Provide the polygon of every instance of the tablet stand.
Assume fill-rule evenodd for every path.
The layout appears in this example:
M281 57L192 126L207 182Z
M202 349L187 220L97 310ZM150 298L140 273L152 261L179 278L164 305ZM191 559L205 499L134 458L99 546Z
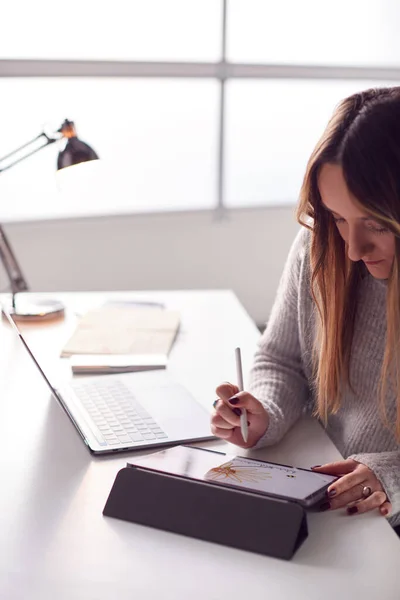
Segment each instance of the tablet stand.
M117 475L103 511L104 515L208 541L284 559L290 559L308 535L305 511L299 504L247 491L240 491L211 483L194 481L168 474L148 470L141 467L129 466L120 470Z

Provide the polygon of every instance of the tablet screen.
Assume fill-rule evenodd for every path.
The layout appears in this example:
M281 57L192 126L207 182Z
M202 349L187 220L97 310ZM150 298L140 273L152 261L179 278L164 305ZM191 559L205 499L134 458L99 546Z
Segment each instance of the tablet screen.
M193 447L179 446L139 458L130 464L197 480L207 481L237 488L303 501L337 479L336 477L298 468L215 452Z

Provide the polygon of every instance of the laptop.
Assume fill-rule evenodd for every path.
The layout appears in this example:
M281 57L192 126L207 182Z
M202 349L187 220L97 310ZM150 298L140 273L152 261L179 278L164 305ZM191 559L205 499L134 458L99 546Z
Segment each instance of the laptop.
M215 439L210 430L210 415L194 398L185 387L177 382L164 370L112 375L82 376L65 381L55 382L40 364L12 318L5 308L2 308L3 313L19 337L51 391L68 415L91 452L95 454L107 454L115 452L157 447L203 440Z

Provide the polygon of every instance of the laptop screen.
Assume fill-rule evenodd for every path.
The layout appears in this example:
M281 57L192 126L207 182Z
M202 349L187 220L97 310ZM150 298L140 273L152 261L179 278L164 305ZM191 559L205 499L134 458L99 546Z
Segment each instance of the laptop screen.
M3 314L9 323L12 328L18 336L36 366L53 394L57 397L56 389L58 389L54 381L52 384L41 365L39 363L33 352L29 346L17 325L10 314L4 306L1 306L1 310ZM49 369L49 372L52 373L52 369Z

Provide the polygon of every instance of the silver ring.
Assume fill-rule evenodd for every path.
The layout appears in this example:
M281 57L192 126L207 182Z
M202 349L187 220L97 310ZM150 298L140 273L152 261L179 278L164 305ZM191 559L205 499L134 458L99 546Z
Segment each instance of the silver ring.
M362 495L364 498L368 498L372 493L372 490L370 486L364 486L362 490Z

